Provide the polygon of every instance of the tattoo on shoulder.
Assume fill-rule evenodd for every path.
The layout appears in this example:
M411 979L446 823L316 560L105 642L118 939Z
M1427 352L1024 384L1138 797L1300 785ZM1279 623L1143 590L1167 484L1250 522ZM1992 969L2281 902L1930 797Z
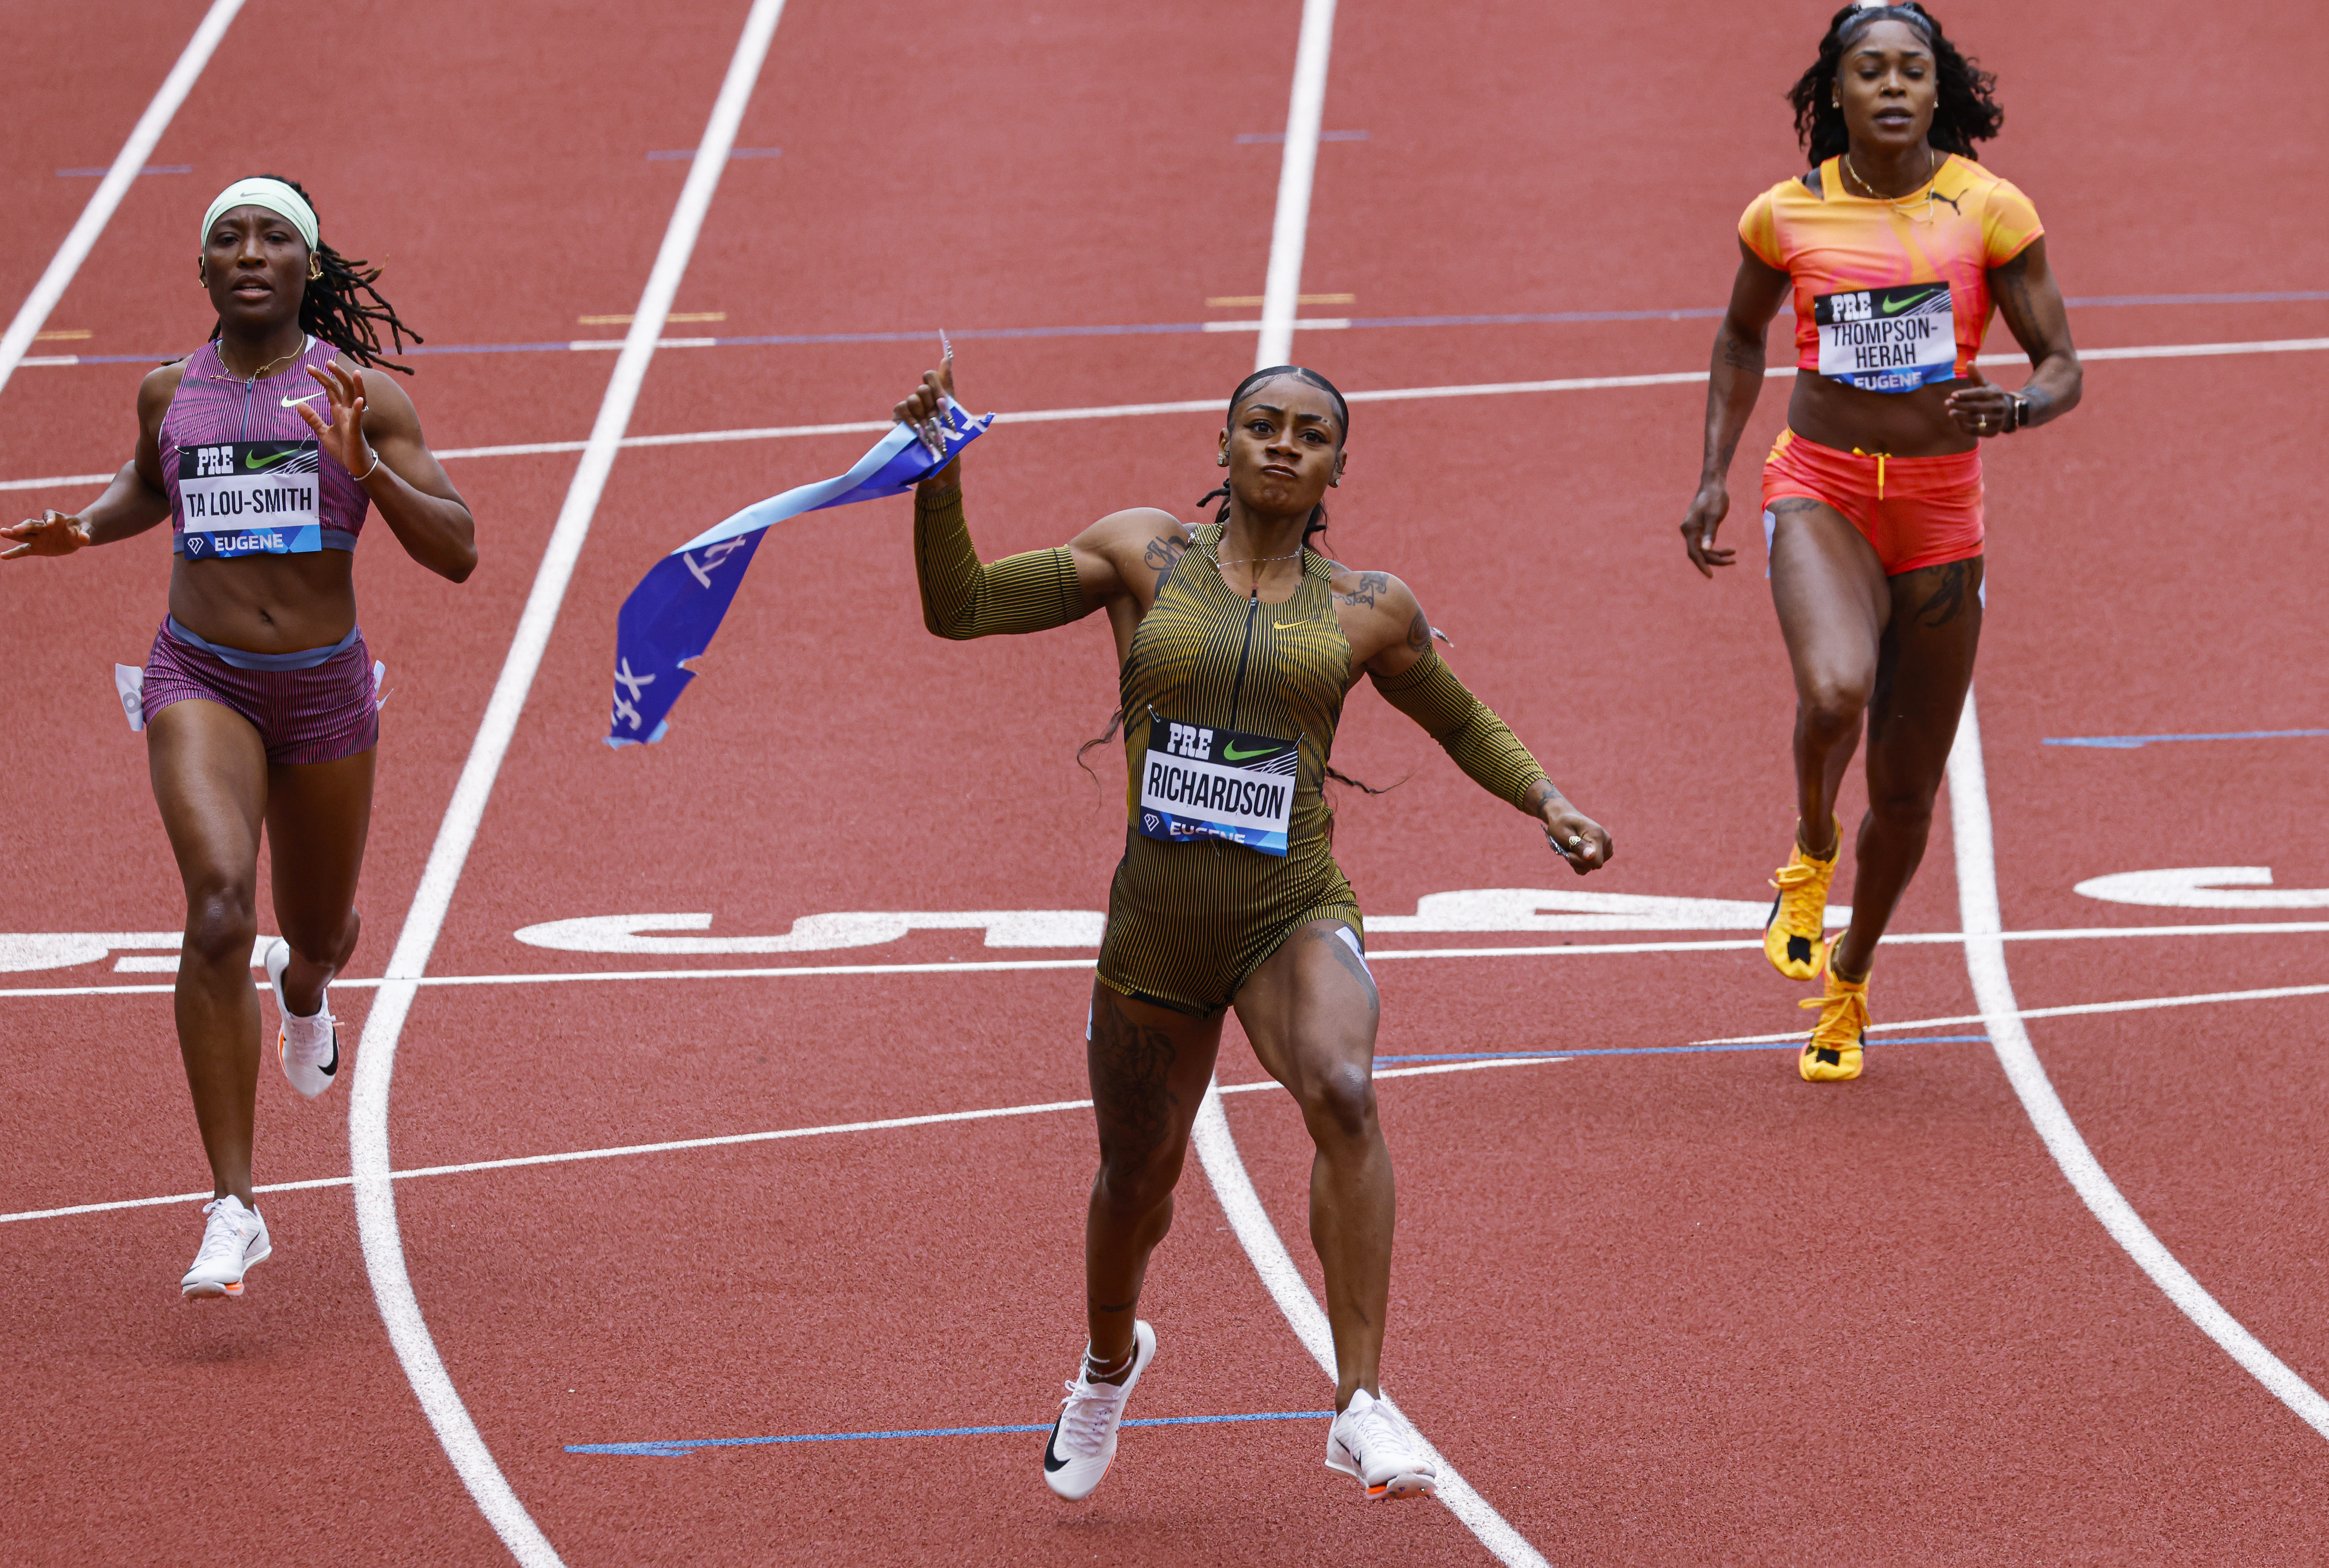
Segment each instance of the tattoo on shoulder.
M1186 540L1159 536L1150 541L1144 550L1143 563L1155 573L1155 590L1160 592L1167 576L1189 547Z
M1426 614L1419 609L1409 627L1406 637L1408 648L1419 654L1429 652L1432 638L1431 628Z
M1337 596L1342 604L1352 607L1374 607L1380 595L1389 593L1391 583L1391 575L1382 572L1368 571L1359 573L1356 586L1347 594Z

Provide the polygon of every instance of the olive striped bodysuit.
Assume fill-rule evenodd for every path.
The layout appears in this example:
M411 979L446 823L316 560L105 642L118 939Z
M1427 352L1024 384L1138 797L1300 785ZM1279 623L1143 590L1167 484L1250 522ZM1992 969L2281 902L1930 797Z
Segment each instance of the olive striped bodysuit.
M1119 992L1192 1015L1207 1015L1225 1008L1250 975L1304 922L1337 920L1363 936L1361 911L1329 848L1330 812L1321 789L1350 676L1351 647L1339 626L1330 592L1331 564L1306 550L1301 583L1291 599L1276 606L1231 592L1215 565L1221 527L1208 524L1171 570L1136 634L1120 675L1128 766L1128 814L1138 818L1140 780L1152 726L1173 721L1297 741L1299 760L1285 856L1220 841L1165 842L1127 827L1127 850L1114 876L1098 978Z

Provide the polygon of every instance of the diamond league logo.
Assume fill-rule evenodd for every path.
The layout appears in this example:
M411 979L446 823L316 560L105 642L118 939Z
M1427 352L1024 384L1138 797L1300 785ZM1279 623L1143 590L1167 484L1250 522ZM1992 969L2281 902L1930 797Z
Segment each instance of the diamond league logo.
M199 534L189 534L186 538L186 552L190 557L199 555L205 543L204 536Z

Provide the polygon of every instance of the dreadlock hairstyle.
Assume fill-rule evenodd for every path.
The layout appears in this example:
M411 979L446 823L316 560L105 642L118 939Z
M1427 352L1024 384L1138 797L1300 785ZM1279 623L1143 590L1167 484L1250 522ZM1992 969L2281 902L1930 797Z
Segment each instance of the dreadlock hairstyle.
M1843 111L1834 102L1834 85L1844 52L1875 23L1891 20L1905 24L1928 45L1934 54L1938 95L1928 141L1937 149L1978 161L1974 143L1995 137L2004 115L1992 96L1996 79L1965 55L1944 35L1939 23L1915 0L1885 5L1848 5L1834 14L1815 61L1787 94L1794 109L1797 135L1815 166L1848 150L1849 137Z
M1286 375L1324 391L1332 399L1341 425L1338 446L1347 443L1350 423L1345 399L1332 383L1315 371L1291 365L1279 365L1256 371L1238 384L1228 404L1231 418L1249 391L1260 383ZM1220 503L1212 523L1225 526L1231 514L1231 486L1225 478L1219 487L1200 498L1196 505L1201 507L1219 497ZM1315 506L1304 530L1302 546L1308 549L1313 538L1326 531L1329 517L1322 501Z
M313 256L315 276L306 279L299 311L299 326L305 333L334 345L359 364L412 374L410 368L384 358L386 352L401 352L406 339L418 345L426 340L401 321L373 286L382 269L362 260L349 260L319 239ZM314 199L297 182L278 174L256 176L278 181L297 192L314 210ZM379 335L381 327L386 327L393 348L383 351ZM215 323L210 338L215 342L222 331Z

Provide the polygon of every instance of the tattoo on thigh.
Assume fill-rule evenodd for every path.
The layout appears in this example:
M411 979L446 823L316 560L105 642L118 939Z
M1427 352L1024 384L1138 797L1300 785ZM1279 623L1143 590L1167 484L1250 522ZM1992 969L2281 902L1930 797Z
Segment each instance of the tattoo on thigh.
M1954 621L1965 609L1968 572L1966 562L1957 561L1940 567L1937 587L1918 611L1919 624L1928 628L1936 628Z
M1771 502L1766 509L1776 515L1787 515L1807 512L1823 505L1822 502L1808 497L1783 497Z
M1164 1031L1145 1027L1126 1015L1110 993L1103 987L1094 1013L1089 1058L1096 1115L1103 1142L1127 1155L1143 1155L1162 1147L1169 1135L1177 1101L1169 1086L1169 1074L1176 1058L1174 1044Z

